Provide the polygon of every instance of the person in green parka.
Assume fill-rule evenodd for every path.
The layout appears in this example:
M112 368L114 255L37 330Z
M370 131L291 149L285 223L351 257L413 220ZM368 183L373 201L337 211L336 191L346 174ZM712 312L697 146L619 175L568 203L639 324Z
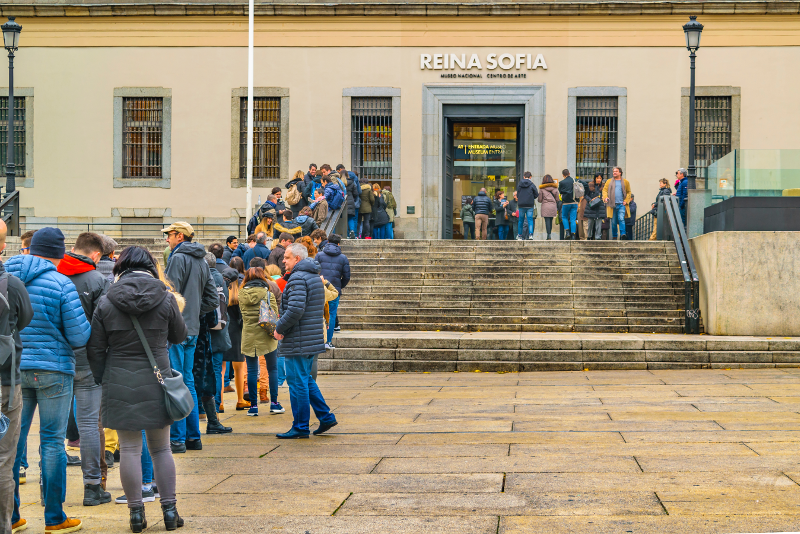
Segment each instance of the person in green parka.
M460 215L462 222L464 238L465 239L475 240L475 213L472 205L473 201L470 196L462 207Z

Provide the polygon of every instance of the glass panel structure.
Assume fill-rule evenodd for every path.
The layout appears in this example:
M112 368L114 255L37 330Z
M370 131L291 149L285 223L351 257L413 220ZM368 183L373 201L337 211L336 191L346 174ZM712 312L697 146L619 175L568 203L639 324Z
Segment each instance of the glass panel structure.
M460 217L461 208L466 203L468 198L477 196L481 188L485 188L489 196L494 199L499 191L503 191L507 198L513 198L513 193L516 188L517 173L517 157L519 130L519 123L483 123L455 122L453 126L453 222L453 239L463 238L463 228ZM492 225L493 218L489 218Z

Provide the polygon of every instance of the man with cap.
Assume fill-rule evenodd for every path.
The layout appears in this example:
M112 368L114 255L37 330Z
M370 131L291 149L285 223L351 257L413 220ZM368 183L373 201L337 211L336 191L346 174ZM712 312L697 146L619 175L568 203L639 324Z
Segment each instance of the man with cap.
M163 230L170 250L165 276L173 285L175 290L185 298L185 305L182 314L188 330L188 336L182 343L170 346L169 350L171 367L182 374L185 383L192 394L194 402L193 411L186 419L173 423L171 430L171 447L173 453L183 453L187 450L201 450L198 404L193 375L194 357L200 326L200 317L217 308L219 302L216 288L208 264L205 259L206 251L202 244L192 242L194 231L189 223L181 221L173 223Z
M686 225L686 204L688 196L688 189L687 172L684 168L680 168L676 173L678 183L676 187L676 193L679 203L680 212L684 226Z
M92 331L75 286L68 277L56 271L65 254L64 236L60 229L47 227L38 230L31 240L30 255L18 255L7 261L6 270L24 283L30 296L33 312L32 322L21 333L23 348L20 368L23 403L20 434L17 449L14 472L17 483L12 520L14 530L22 530L27 522L20 517L19 504L18 473L34 414L38 407L40 426L41 468L46 532L74 532L82 527L81 520L67 517L62 506L66 491L66 457L63 444L73 395L73 381L75 373L75 357L73 349L85 346Z

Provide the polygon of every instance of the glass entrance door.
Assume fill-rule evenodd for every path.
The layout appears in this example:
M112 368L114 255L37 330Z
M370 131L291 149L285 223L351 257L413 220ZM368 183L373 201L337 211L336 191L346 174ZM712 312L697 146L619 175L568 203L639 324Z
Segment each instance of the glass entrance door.
M464 239L464 229L461 217L461 209L467 203L467 199L476 197L481 189L485 188L488 195L493 201L498 191L504 191L507 199L512 200L518 174L519 122L452 122L452 136L448 136L447 141L453 145L449 149L453 162L447 161L452 167L452 238L457 239ZM490 217L490 231L494 226L494 218Z

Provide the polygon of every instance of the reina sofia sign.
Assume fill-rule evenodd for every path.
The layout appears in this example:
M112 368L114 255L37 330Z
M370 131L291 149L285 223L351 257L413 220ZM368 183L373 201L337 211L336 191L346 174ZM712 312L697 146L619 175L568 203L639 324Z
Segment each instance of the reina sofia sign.
M453 70L457 68L462 70L483 69L483 64L477 54L472 54L468 59L466 54L421 54L420 61L420 70ZM547 65L542 54L504 54L500 55L492 53L487 55L485 59L486 69L493 70L499 68L503 70L534 70L538 68L547 69Z

